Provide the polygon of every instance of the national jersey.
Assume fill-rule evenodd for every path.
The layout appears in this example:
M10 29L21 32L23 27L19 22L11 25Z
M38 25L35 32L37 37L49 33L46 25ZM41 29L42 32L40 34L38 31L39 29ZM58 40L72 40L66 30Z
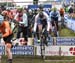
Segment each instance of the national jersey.
M56 21L58 21L60 16L60 14L57 10L56 12L52 11L50 13L50 20L52 20L52 19Z
M59 11L61 16L64 16L64 12L65 12L63 8L62 7Z
M12 31L10 25L8 21L3 21L3 22L0 26L0 32L2 33L3 37L6 37L12 34Z

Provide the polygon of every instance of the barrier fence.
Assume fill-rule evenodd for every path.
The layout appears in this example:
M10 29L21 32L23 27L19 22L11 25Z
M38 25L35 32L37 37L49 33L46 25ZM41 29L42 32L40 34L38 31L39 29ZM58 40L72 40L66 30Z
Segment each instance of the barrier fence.
M68 38L65 38L65 37L58 37L56 38L56 43L54 45L53 44L52 45L51 44L47 46L45 46L45 56L75 56L75 38L74 37L68 37ZM35 44L34 46L15 46L12 48L12 53L13 53L13 55L30 55L30 56L34 56L35 55L41 56L41 49L40 49L40 45ZM4 55L5 54L5 46L0 46L0 55ZM52 43L54 43L52 42Z

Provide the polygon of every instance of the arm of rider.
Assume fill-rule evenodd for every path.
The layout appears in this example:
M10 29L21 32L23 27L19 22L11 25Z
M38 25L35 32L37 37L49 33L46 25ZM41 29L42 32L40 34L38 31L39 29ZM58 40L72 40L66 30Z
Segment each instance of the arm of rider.
M49 33L50 25L50 19L47 13L43 12L47 20L47 30Z
M37 24L37 22L39 15L38 13L35 17L35 21L33 31L36 32Z

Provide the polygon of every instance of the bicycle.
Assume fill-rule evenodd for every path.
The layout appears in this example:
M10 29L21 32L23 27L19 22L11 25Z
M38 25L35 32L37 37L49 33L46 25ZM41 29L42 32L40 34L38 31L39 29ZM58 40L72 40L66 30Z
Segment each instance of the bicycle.
M41 51L41 55L42 59L45 59L45 44L47 47L48 44L46 40L47 38L45 31L46 33L46 29L43 29L43 30L40 37L41 42L40 45Z
M45 46L48 46L48 42L47 37L48 39L48 34L46 30L46 28L43 28L42 32L39 33L38 31L37 33L41 34L40 35L40 47L41 55L42 59L45 59Z

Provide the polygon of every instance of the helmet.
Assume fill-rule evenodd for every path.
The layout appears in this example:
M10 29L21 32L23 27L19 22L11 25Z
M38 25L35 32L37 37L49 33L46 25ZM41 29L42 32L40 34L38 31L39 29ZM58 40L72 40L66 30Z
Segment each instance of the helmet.
M44 6L41 4L39 5L39 9L43 9Z
M57 8L55 7L54 6L53 11L56 12Z
M40 18L43 18L44 15L43 12L40 12L39 15Z

